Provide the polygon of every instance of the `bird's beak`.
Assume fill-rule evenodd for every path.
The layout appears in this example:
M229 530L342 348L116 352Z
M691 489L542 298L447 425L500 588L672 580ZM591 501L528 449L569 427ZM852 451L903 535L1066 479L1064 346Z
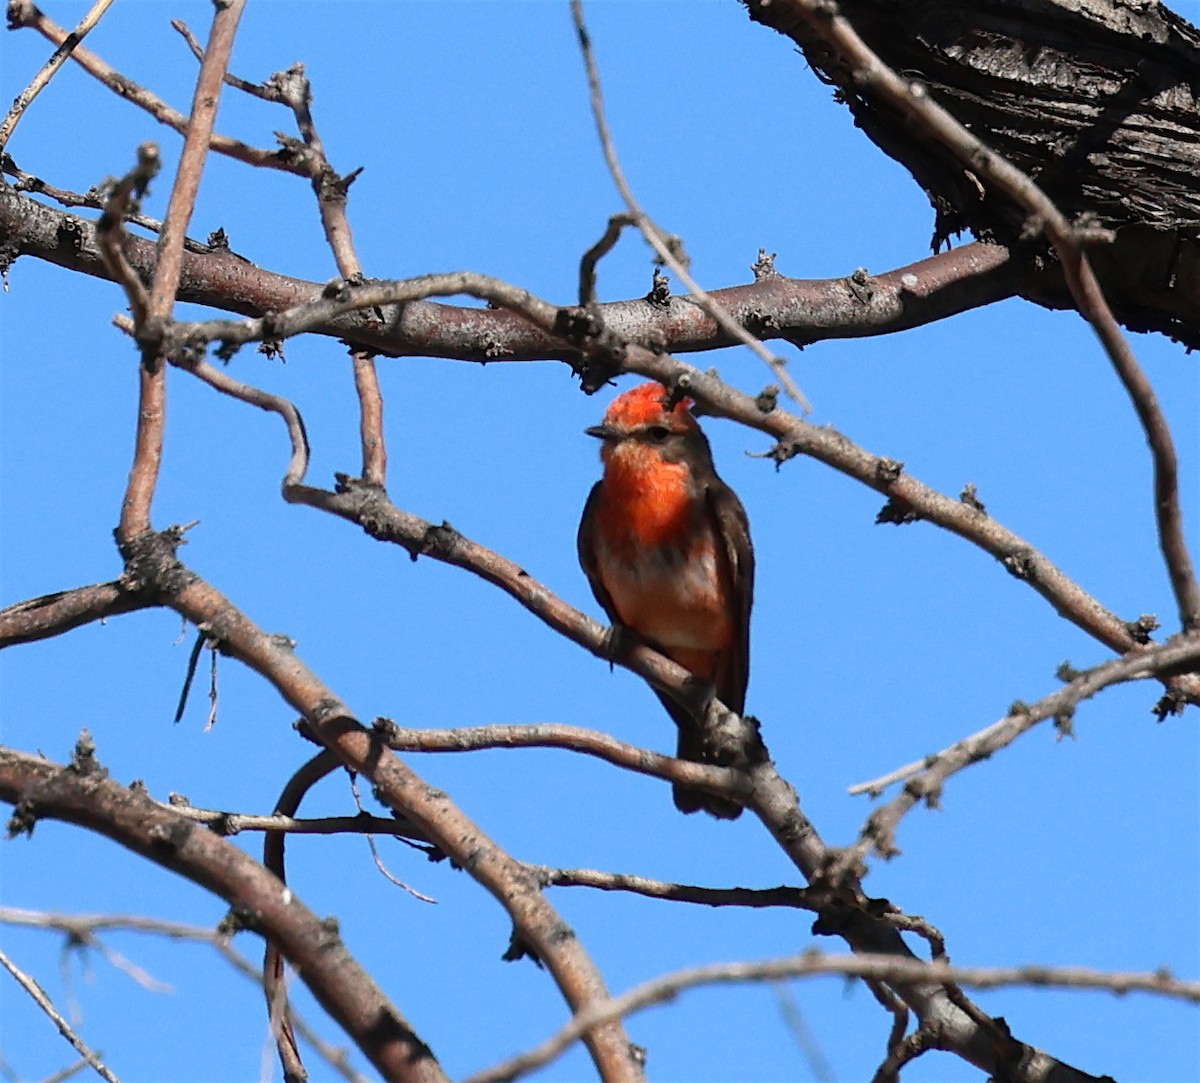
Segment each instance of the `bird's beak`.
M606 441L612 441L618 438L619 434L616 429L607 424L602 424L589 427L584 430L585 434Z

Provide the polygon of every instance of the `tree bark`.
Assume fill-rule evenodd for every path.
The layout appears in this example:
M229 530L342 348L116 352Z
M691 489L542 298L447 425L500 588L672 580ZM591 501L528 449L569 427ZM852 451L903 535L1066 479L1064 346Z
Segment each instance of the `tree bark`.
M1114 242L1089 253L1113 310L1129 329L1161 331L1192 348L1200 345L1200 128L1200 31L1153 0L840 0L839 11L884 62L904 77L922 83L929 94L980 139L1030 176L1070 218L1082 216L1117 233ZM858 86L843 59L815 40L796 13L794 0L744 0L752 18L794 39L820 78L835 85L856 123L879 148L906 167L936 209L932 243L935 250L962 231L1007 245L1021 245L1032 230L1021 211L942 147L916 135L901 115L873 100ZM1049 273L1034 280L1024 296L1055 308L1069 303L1056 275Z

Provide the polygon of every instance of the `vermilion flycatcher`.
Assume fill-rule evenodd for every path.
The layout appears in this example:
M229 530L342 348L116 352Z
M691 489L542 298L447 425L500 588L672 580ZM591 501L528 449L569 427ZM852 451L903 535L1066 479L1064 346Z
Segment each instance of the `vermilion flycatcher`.
M633 632L640 640L713 685L720 702L742 715L749 670L749 626L753 592L754 558L746 514L737 496L716 474L708 441L683 400L670 409L668 392L661 384L647 383L622 394L609 406L602 424L585 430L602 441L603 478L591 489L578 534L579 559L597 599L613 623ZM664 693L657 693L679 729L678 758L705 763L701 727L680 705ZM743 811L738 803L676 784L673 794L676 807L687 814L702 809L719 818L734 819Z

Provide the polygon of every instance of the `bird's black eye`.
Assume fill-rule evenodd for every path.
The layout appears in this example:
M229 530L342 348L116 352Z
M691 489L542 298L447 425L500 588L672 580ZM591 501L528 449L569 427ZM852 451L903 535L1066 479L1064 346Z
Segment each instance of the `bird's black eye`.
M658 443L665 441L670 434L668 429L664 426L658 425L649 427L646 431L646 435L651 442Z

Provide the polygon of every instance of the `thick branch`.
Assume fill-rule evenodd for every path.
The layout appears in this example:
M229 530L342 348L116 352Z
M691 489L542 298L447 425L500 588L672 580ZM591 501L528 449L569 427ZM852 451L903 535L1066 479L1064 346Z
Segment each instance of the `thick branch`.
M1034 271L1021 259L1000 246L973 243L877 276L834 279L794 279L775 274L750 284L711 291L710 296L737 321L763 339L784 339L800 346L825 339L879 335L918 326L1013 296ZM318 326L317 332L393 356L428 356L466 360L511 361L565 359L571 355L560 340L511 312L414 301L384 308L381 318L355 313ZM319 299L323 285L269 272L224 249L184 253L178 299L250 316L282 311ZM100 278L110 278L99 258L92 221L47 206L20 193L0 188L0 247ZM673 296L664 308L637 299L600 305L605 325L630 341L680 353L709 350L735 343L691 298ZM154 244L132 235L125 241L125 257L147 281L154 272Z
M434 1057L333 931L264 868L231 843L161 807L140 792L109 780L82 740L70 767L11 750L0 748L0 798L16 806L9 832L30 832L39 818L52 818L86 827L110 838L143 857L176 872L225 899L277 945L296 968L312 992L386 1078L421 1083L444 1083L445 1077Z
M534 875L495 843L442 792L430 787L386 747L381 738L362 727L345 704L293 652L287 640L266 634L221 594L181 564L174 555L171 537L144 533L123 551L128 562L154 583L163 602L195 624L227 654L232 655L269 681L287 702L303 715L314 734L344 765L370 779L378 798L414 824L497 898L511 916L521 939L552 973L571 1009L576 1010L607 996L603 979L580 942L545 898ZM628 1040L619 1024L592 1031L587 1043L602 1076L608 1080L636 1082L643 1075L631 1055Z
M115 581L63 591L16 603L0 611L0 649L22 643L54 637L72 629L94 621L152 606L153 600L123 578Z

